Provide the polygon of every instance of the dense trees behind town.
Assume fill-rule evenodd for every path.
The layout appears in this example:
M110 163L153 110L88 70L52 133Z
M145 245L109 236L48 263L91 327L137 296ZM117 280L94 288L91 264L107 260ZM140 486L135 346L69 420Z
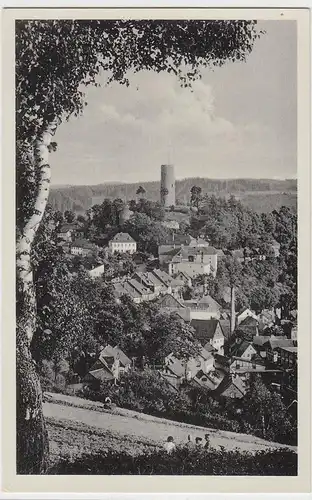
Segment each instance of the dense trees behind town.
M241 197L244 204L257 211L264 211L268 212L274 209L279 209L283 204L295 209L296 203L296 198L297 184L296 180L249 179L240 179L218 180L199 178L190 178L176 181L176 195L179 202L184 203L188 201L190 189L194 185L199 186L203 192L219 195L226 195L233 193ZM136 183L130 184L115 183L117 184L104 184L92 186L64 186L52 187L50 192L49 203L57 210L64 211L68 209L76 211L84 211L90 208L93 204L102 202L104 198L115 199L119 198L127 200L135 199L139 184ZM159 201L159 191L160 187L159 182L148 182L144 184L147 198L154 201Z

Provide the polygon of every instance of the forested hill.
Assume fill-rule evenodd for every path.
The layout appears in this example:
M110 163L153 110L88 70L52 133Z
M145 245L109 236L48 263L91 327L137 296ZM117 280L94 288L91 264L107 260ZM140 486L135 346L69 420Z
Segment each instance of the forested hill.
M221 180L201 178L189 178L176 181L176 195L177 203L185 203L189 200L191 187L195 185L201 187L202 192L224 197L233 194L245 204L257 211L270 211L284 205L295 209L297 200L297 181L293 179L284 180L266 179L237 179ZM85 211L95 204L101 203L104 198L130 200L136 198L136 191L141 184L146 191L146 197L150 200L155 201L159 200L160 183L156 181L151 182L126 184L102 184L91 186L51 186L49 201L53 208L60 211L71 210L78 212Z

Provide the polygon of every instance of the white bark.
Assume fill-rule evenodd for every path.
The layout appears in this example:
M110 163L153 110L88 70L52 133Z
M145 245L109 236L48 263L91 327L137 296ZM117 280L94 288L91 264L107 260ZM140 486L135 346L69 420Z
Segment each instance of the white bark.
M25 318L26 322L25 327L28 340L30 342L34 332L34 327L36 304L34 291L32 267L31 264L31 247L35 237L36 232L42 219L46 206L49 194L50 180L51 175L49 162L49 147L56 130L59 121L55 119L48 124L43 132L37 139L35 144L34 159L34 168L39 177L38 186L38 190L32 214L26 223L17 242L17 275L21 282L23 287L23 293L27 295L29 311L29 318Z

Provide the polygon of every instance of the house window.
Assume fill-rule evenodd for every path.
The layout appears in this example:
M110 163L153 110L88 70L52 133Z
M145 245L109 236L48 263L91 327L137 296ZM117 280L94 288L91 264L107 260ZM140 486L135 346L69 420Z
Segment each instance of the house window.
M188 261L190 262L194 262L194 256L190 255L189 257L188 255Z

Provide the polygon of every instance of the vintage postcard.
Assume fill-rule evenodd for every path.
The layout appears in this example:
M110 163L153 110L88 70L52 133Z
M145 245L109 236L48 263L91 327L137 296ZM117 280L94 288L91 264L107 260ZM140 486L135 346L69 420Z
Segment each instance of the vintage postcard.
M3 9L3 86L4 94L3 229L3 375L3 446L10 451L3 462L3 489L8 492L225 492L292 493L310 491L310 357L310 241L310 23L308 9L174 9L47 9Z

